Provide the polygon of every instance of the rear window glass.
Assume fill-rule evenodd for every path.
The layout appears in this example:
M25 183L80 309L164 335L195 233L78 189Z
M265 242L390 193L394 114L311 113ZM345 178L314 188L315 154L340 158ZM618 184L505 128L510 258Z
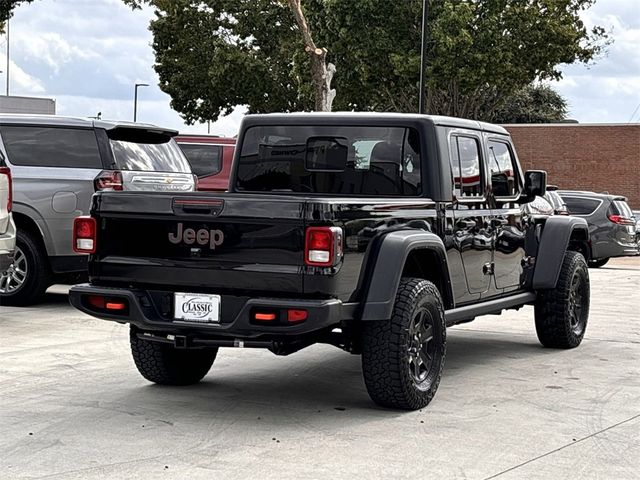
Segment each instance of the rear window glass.
M60 128L31 126L3 126L0 130L10 164L21 166L81 168L101 169L102 165L95 133L93 129Z
M154 135L144 134L137 138L130 128L126 133L122 132L109 131L110 143L117 168L121 170L190 173L191 168L187 160L175 141L167 135Z
M412 196L421 194L420 148L418 133L411 129L399 127L284 126L251 127L246 131L237 169L237 186L239 190L262 192L373 195Z
M634 215L631 209L625 201L620 200L616 200L612 202L611 209L610 213L616 215L620 215L626 218L632 218Z
M573 215L590 215L598 208L601 203L601 201L597 199L593 199L580 197L574 197L562 196L563 199L568 208L569 212Z
M208 144L198 144L180 143L179 145L185 155L191 166L192 172L201 178L217 174L222 170L222 147Z
M453 135L450 139L450 157L454 187L454 194L457 198L466 197L477 197L483 195L481 178L480 159L480 148L477 139L470 137Z

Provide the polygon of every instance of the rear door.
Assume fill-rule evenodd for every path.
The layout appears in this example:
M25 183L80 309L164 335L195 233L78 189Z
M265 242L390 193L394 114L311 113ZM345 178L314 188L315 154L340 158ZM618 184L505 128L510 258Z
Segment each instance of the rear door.
M608 211L608 218L612 224L612 237L615 242L623 247L634 248L636 245L636 221L633 212L625 200L621 199L617 199L612 201Z
M480 135L471 131L455 130L450 133L449 141L450 155L454 188L454 200L452 208L453 220L453 248L448 255L452 264L456 264L459 257L462 261L465 276L458 275L454 281L462 284L453 285L457 304L477 299L479 295L488 291L491 278L491 268L493 244L494 240L488 224L491 213L485 193L485 180L482 165L482 139Z
M96 200L99 207L95 214L99 220L98 254L94 256L90 272L94 279L104 281L122 281L149 286L165 286L223 292L227 289L288 293L301 293L303 289L304 212L306 203L289 197L240 194L225 194L220 196L191 194L183 195L139 194L122 192L104 194Z
M122 177L123 189L127 191L186 192L195 190L195 180L189 164L182 151L172 137L166 134L140 128L117 127L106 131L113 162L113 169L121 172Z

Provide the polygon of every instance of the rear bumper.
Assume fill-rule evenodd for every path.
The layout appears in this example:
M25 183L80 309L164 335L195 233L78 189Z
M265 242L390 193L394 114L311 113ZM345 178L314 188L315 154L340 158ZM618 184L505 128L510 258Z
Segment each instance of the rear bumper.
M13 256L16 243L16 227L11 217L10 216L8 227L4 233L0 234L0 272L6 271L13 262Z
M71 288L69 293L70 303L76 308L85 313L104 320L131 324L142 330L178 334L199 334L207 336L241 338L255 338L263 336L298 336L325 329L338 324L342 321L353 319L356 306L352 304L344 304L337 299L319 300L240 297L222 294L221 303L221 322L208 324L192 323L173 319L172 292L165 292L93 286L89 284L81 284ZM256 309L272 309L276 310L303 309L308 312L308 318L302 322L290 324L256 324L251 322L251 313ZM88 296L99 296L126 299L127 308L121 312L113 313L98 311L88 303Z

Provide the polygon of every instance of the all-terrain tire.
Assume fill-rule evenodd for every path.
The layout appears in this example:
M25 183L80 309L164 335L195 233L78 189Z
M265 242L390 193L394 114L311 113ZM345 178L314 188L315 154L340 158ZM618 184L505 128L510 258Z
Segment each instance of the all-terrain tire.
M399 284L391 320L363 322L362 343L362 366L365 385L372 400L382 407L412 410L422 408L429 404L436 392L440 381L446 353L446 329L443 305L440 293L433 283L425 280L413 278L403 278ZM430 335L431 339L425 344L420 343ZM418 320L422 314L422 321Z
M8 291L4 293L0 293L0 305L25 306L33 305L41 300L48 287L52 284L52 275L46 251L39 238L27 230L18 229L16 239L16 257L20 251L25 262L20 266L26 269L25 275L20 287L12 291Z
M589 261L588 264L589 268L599 268L607 264L610 259L611 258L603 258L605 259L593 260Z
M541 344L546 347L567 349L577 347L581 342L585 334L589 315L590 289L588 267L582 254L572 251L567 251L564 258L558 282L556 288L538 292L538 297L535 304L535 322L537 335Z
M182 386L195 384L201 380L209 371L217 355L218 348L198 349L177 349L172 345L138 338L139 330L131 326L130 333L130 342L133 359L138 370L143 377L152 382L163 385Z

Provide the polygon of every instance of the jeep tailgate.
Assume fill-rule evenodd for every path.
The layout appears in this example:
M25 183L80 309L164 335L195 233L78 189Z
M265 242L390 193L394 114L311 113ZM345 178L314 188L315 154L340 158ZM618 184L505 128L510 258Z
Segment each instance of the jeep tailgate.
M128 193L100 193L93 198L92 215L98 219L97 252L92 256L89 273L94 284L164 286L179 290L236 290L287 293L301 293L303 289L304 214L305 202L288 197L227 194L211 195L200 193L170 194Z

